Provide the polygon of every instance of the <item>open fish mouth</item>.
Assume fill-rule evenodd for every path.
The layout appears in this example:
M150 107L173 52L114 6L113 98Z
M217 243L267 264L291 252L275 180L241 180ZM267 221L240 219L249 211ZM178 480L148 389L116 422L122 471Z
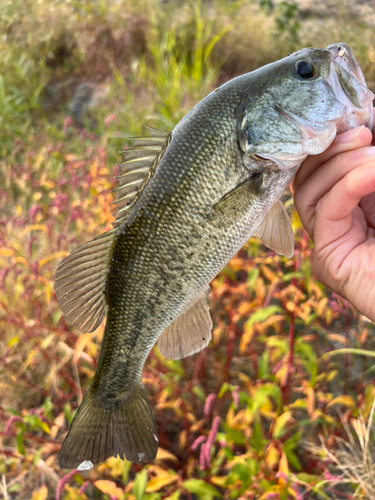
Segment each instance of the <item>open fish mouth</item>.
M345 106L346 112L342 119L336 125L337 133L341 133L347 130L362 125L366 125L372 132L374 123L373 110L373 104L374 94L367 88L364 76L349 46L343 43L329 45L327 49L331 54L331 70L326 82L332 92L332 96Z

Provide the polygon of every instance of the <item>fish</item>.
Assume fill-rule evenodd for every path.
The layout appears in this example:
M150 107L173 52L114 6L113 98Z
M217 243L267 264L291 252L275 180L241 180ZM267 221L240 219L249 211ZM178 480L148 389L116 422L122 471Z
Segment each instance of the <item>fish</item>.
M97 369L72 422L59 454L59 466L64 469L80 467L86 469L115 455L136 463L146 463L155 458L158 448L158 435L156 421L142 382L142 370L147 357L155 343L166 358L180 359L201 351L210 343L212 326L208 302L210 282L252 236L258 237L266 246L291 259L294 251L292 226L280 199L306 156L320 154L328 148L337 134L361 125L373 128L373 93L367 88L364 76L349 46L341 42L322 49L305 48L271 64L231 80L213 91L195 106L170 132L148 127L148 135L132 139L132 147L125 151L115 195L116 210L112 229L75 249L57 268L54 286L59 305L68 321L83 332L93 332L107 316Z

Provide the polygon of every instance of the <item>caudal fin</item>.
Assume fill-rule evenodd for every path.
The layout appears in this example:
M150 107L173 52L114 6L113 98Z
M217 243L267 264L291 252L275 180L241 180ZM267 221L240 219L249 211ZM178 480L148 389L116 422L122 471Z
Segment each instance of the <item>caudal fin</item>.
M105 461L109 457L118 455L122 460L124 456L133 463L146 463L155 458L158 447L158 440L156 426L152 410L142 386L129 398L123 401L117 401L115 405L104 406L99 399L91 394L88 390L72 422L59 454L59 466L63 469L75 469L84 461L90 461L95 464Z

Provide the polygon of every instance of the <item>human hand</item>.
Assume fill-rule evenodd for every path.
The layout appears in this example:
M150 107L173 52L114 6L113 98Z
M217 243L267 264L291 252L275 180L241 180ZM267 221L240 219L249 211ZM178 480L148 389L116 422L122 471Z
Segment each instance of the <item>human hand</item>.
M371 131L363 126L337 136L331 146L322 154L308 157L302 165L292 183L295 205L303 225L314 243L313 264L313 272L320 281L345 298L366 316L375 321L375 147L371 147L372 136Z

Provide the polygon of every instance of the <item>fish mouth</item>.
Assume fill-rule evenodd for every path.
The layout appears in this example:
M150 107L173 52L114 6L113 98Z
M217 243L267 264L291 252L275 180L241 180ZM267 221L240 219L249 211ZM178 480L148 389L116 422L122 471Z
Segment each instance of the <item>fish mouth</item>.
M345 107L345 111L344 115L340 121L336 123L337 133L343 133L349 129L364 125L373 131L374 122L373 109L373 104L374 94L367 88L364 76L349 46L343 43L329 45L326 49L331 53L331 63L330 72L326 82L327 86L331 93L332 97L341 103Z
M326 87L332 98L342 106L341 118L320 122L311 123L306 119L275 103L276 108L278 112L297 126L300 130L303 153L297 156L291 156L287 154L260 154L265 159L270 160L278 165L280 169L287 170L299 166L308 154L318 154L328 148L337 134L343 133L350 129L363 125L373 131L374 123L373 92L367 88L364 76L349 46L343 43L329 45L325 50L330 51L331 59L329 73L325 80Z

